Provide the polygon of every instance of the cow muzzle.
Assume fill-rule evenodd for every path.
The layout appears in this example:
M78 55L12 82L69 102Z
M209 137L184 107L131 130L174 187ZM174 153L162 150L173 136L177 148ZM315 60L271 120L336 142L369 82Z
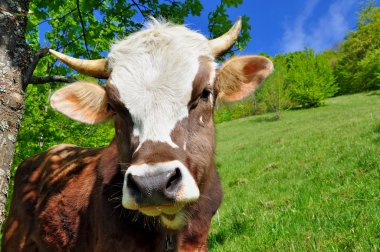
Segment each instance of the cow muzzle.
M126 185L129 192L134 198L136 202L140 207L162 205L166 205L175 203L176 195L179 190L180 185L182 181L182 174L180 169L177 166L176 168L161 172L157 174L149 174L145 176L135 175L129 173L126 179Z
M132 210L137 210L148 216L156 216L160 215L167 220L176 219L179 215L183 216L182 209L187 205L198 200L200 194L199 189L194 179L186 166L177 160L172 161L152 164L131 165L128 169L125 175L123 189L122 203L125 208Z

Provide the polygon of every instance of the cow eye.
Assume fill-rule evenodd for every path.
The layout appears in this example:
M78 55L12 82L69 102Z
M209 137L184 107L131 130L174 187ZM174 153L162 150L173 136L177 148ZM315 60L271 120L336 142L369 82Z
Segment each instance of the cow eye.
M202 92L200 98L203 100L208 100L211 94L211 91L209 89L205 88Z

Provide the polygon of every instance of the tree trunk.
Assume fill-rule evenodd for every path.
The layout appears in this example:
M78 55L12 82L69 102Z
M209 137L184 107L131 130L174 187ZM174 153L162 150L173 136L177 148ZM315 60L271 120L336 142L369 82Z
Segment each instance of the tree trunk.
M29 0L0 0L0 224L2 224L5 218L5 208L10 176L10 170L13 160L15 145L18 132L24 111L24 105L23 76L31 62L31 50L26 43L25 38Z

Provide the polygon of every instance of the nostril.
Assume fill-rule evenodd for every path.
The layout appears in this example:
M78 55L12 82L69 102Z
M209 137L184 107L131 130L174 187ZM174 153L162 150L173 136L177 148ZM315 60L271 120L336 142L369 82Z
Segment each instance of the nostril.
M175 168L175 170L168 176L170 176L166 185L166 191L169 192L173 192L175 193L178 189L178 187L182 178L182 176L181 172L179 168Z
M140 192L140 190L138 186L133 178L132 174L128 174L127 179L127 187L130 191L131 193L136 194Z

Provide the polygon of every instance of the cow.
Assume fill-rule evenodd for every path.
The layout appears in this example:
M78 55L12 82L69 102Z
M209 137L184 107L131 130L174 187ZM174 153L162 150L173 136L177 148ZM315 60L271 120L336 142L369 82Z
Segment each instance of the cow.
M64 86L50 97L51 107L76 121L93 124L114 120L115 137L106 148L85 148L64 144L53 147L45 152L26 159L18 168L15 176L14 193L2 240L3 252L35 251L207 251L207 241L211 220L222 202L221 183L214 164L215 138L215 126L213 120L213 110L216 103L237 101L253 93L272 71L273 65L269 59L255 55L232 57L219 66L215 60L232 47L241 31L240 17L230 30L220 37L210 40L201 34L184 26L153 19L144 28L113 44L106 59L89 60L79 59L50 50L59 60L78 72L89 76L107 79L105 86L81 81Z

